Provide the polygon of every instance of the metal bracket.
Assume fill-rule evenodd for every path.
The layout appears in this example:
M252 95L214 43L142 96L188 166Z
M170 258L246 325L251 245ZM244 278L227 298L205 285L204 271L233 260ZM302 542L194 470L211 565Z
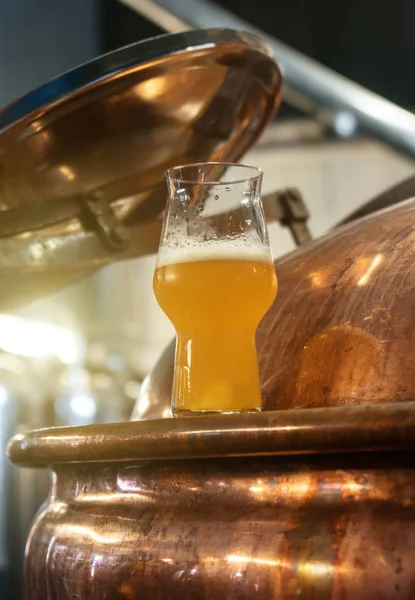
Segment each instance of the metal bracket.
M95 232L103 245L111 251L119 251L125 248L129 239L129 234L115 214L109 200L104 199L97 191L83 194L76 194L60 199L55 202L45 201L31 204L29 208L26 204L0 213L0 238L6 238L16 236L23 233L37 231L64 223L73 219L78 219L86 230Z
M311 240L312 236L307 226L307 221L309 217L309 213L300 193L296 188L287 188L263 196L263 201L265 213L267 221L278 221L284 226L289 228L296 244L301 245Z
M79 200L81 205L82 211L80 218L86 229L95 231L97 235L105 246L111 251L118 251L124 248L129 240L129 236L128 231L124 228L114 212L108 200L104 199L99 192L92 192L92 193L80 195Z

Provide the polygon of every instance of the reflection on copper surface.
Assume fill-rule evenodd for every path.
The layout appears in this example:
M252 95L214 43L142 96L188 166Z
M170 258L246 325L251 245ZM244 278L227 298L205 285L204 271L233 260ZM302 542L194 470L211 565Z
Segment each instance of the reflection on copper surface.
M357 493L362 491L363 490L367 492L366 488L361 483L353 482L355 481L351 481L349 482L345 482L343 486L343 491L347 493L357 494Z
M0 209L14 211L12 227L2 221L0 245L3 270L7 260L12 270L4 277L0 299L0 310L4 311L50 293L91 273L103 263L156 253L160 235L160 215L165 205L164 173L167 168L188 162L219 160L235 162L245 153L271 118L280 100L282 78L278 67L262 41L252 34L227 30L210 29L163 36L128 46L83 65L0 111ZM60 245L48 246L37 257L17 234L29 232L41 244L52 236L60 239ZM126 234L120 243L113 244L117 223L112 221L109 230L102 228L102 211L110 214L113 203L117 205L116 215ZM100 210L94 209L91 219L81 218L80 194L85 199L99 191ZM34 267L45 269L34 272Z
M358 283L359 286L366 285L369 281L371 276L374 271L380 264L382 262L383 256L382 254L377 254L370 264L367 270L364 274L359 280Z
M415 299L415 237L412 232L415 215L415 200L409 200L387 211L338 229L275 262L281 282L278 298L260 324L257 335L257 344L264 409L268 411L360 404L411 402L415 397L415 332L413 319ZM174 357L174 343L165 350L148 381L148 411L139 415L135 411L134 418L160 418L170 404Z
M285 482L282 480L278 482L279 493L282 494L287 502L291 500L295 497L297 501L301 498L305 498L312 487L312 480L310 475L300 474L298 476L294 475L290 477L289 481ZM254 485L250 486L249 490L255 494L263 494L264 499L272 497L275 491L276 482L274 478L268 478L267 482L258 482Z
M331 564L321 562L311 561L309 562L299 563L298 569L300 573L314 577L323 577L332 575L335 569L335 567Z
M227 555L226 559L228 563L240 563L244 564L253 563L259 565L273 566L284 567L290 567L291 565L286 561L266 559L240 555Z
M160 76L149 79L139 83L134 87L134 92L138 97L148 101L152 101L154 99L159 97L165 91L166 87L166 76Z
M106 597L116 600L141 597L153 600L184 600L228 600L232 598L267 600L290 600L300 594L306 600L324 599L401 600L412 598L415 524L412 510L415 506L415 464L411 452L382 453L368 452L297 456L191 460L184 461L110 462L110 450L106 462L61 464L56 467L56 489L36 521L30 537L27 556L27 582L28 600L43 600L52 594L59 599ZM415 407L399 432L404 435L411 418L415 419ZM367 438L372 438L377 428L369 424L365 429ZM149 506L143 494L157 500ZM55 506L66 507L64 512L54 510ZM309 435L304 430L296 436Z
M71 523L56 525L56 531L57 535L81 537L86 537L101 544L118 544L125 541L125 532L121 531L117 534L109 534L111 533L102 534L91 527L71 524Z
M32 262L38 261L39 260L43 258L45 254L45 246L41 243L33 243L30 248L30 255Z
M61 165L58 170L67 180L72 181L75 179L75 175L74 171L68 166L66 165Z
M42 123L38 120L34 120L30 125L30 129L35 133L39 133L42 131L43 127ZM44 133L46 133L45 131Z
M141 501L150 504L156 502L156 498L151 498L151 493L125 492L115 493L117 492L111 492L111 494L105 493L95 493L79 494L78 499L80 503L89 503L106 504L106 505L119 502Z
M264 491L264 486L252 486L249 488L251 492L256 493L260 493Z
M311 282L312 286L317 287L325 286L326 285L330 270L326 268L322 268L309 274L308 278Z
M52 505L50 510L55 513L59 513L62 514L66 511L68 507L67 503L63 502L55 501Z

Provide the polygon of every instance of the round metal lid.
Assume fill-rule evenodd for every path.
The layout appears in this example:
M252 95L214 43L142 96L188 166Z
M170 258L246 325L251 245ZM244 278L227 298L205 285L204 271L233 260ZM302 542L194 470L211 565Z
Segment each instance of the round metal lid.
M157 219L164 207L166 195L163 174L167 167L194 161L237 161L254 142L272 115L280 99L281 73L267 48L258 37L249 33L212 29L157 37L126 47L85 64L61 76L0 111L0 257L0 271L59 270L59 286L93 269L98 264L151 252L157 249L160 227ZM64 275L61 267L71 267Z

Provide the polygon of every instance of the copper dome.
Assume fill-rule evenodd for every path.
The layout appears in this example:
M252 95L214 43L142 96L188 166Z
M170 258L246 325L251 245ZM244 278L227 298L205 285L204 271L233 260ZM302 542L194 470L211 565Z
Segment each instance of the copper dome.
M396 206L344 226L294 251L276 262L280 288L274 304L260 325L257 336L258 352L265 410L329 406L349 404L367 404L408 401L415 398L415 200L409 200ZM174 347L170 344L146 382L133 415L135 419L168 416L174 354Z

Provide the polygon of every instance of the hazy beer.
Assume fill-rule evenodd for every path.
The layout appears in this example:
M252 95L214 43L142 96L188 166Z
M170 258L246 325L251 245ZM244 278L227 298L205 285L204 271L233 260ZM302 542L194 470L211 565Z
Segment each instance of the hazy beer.
M255 167L226 163L210 162L173 167L166 172L168 195L154 279L154 291L159 304L176 329L177 339L172 400L173 413L204 411L230 412L261 409L261 397L255 338L255 332L260 320L274 300L277 289L277 281L272 261L266 224L260 193L263 172Z
M177 341L173 393L173 403L176 411L224 411L253 410L261 408L261 399L255 337L255 333L259 322L273 302L277 291L277 280L269 249L258 247L233 247L231 243L217 241L205 247L174 249L164 248L160 250L154 277L154 291L159 305L174 325L177 335Z

